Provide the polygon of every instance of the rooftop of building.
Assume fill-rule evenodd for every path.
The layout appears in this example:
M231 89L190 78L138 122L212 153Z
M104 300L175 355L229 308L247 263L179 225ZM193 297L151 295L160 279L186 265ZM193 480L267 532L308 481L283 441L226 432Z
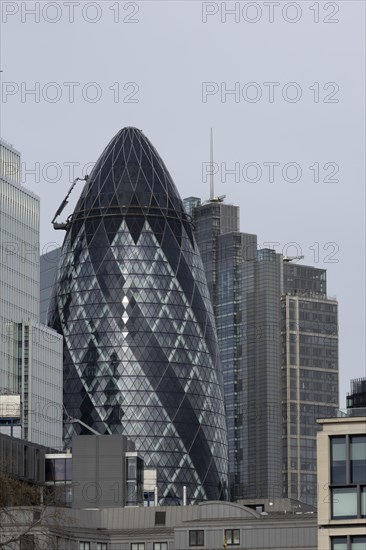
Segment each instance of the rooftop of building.
M362 378L352 379L350 383L351 391L346 395L350 395L360 393L366 393L366 377Z
M194 505L182 506L103 508L89 508L81 509L59 508L65 520L70 522L71 529L78 528L101 531L122 533L134 535L138 533L144 533L158 531L167 531L187 527L191 528L206 525L225 526L229 524L234 527L239 526L245 523L256 528L261 528L264 524L295 522L293 521L316 523L316 511L302 512L298 510L287 513L286 511L269 513L264 512L260 513L239 503L216 501L209 501ZM31 507L24 507L24 511L31 510ZM50 506L49 511L51 517L53 510Z
M337 416L331 418L317 419L317 423L322 424L328 424L365 423L365 431L366 429L366 409L358 408L360 409L354 408L356 409L343 409L337 411Z

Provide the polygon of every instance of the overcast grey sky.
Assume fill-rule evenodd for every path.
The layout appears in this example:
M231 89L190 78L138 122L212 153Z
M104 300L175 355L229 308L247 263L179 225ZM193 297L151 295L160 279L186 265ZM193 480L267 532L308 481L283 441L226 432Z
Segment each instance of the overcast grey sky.
M202 173L209 158L209 130L215 128L216 194L226 194L228 202L241 205L241 231L258 234L258 243L276 242L276 251L306 256L303 262L328 269L328 292L339 299L341 403L343 407L351 378L365 376L364 222L365 144L364 106L365 88L365 5L363 1L312 2L206 2L195 1L81 2L2 2L1 41L2 96L1 101L1 136L22 152L23 184L41 197L41 250L47 250L47 243L61 243L64 233L53 231L50 221L70 186L73 177L82 175L84 166L95 161L114 134L123 126L137 126L152 141L168 166L182 197L193 195L208 198L209 185ZM66 215L71 212L81 190L81 186L73 193Z

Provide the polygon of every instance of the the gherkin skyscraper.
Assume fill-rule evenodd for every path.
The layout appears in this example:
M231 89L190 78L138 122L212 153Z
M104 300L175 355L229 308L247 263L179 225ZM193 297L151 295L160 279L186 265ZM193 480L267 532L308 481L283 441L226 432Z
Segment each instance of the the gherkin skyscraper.
M134 440L148 467L157 467L160 502L168 504L182 498L183 486L187 486L188 501L227 499L227 441L222 379L214 320L203 265L193 234L190 220L184 211L181 199L169 173L158 153L142 132L134 128L123 128L109 143L97 162L85 186L67 226L53 299L49 313L49 324L64 336L64 404L68 414L81 420L101 433L122 433ZM82 434L83 427L75 423L72 428Z

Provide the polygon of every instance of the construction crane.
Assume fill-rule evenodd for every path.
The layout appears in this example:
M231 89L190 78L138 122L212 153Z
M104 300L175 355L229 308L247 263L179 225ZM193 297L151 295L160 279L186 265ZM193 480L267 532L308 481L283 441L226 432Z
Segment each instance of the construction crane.
M53 228L56 230L62 230L60 229L66 230L68 226L69 222L67 221L63 223L59 223L55 221L56 219L62 212L68 203L68 200L71 193L75 186L78 181L88 181L89 177L87 174L84 178L81 178L77 177L73 182L65 198L57 210L52 220Z
M290 262L294 260L299 260L304 259L304 256L302 255L298 256L283 256L283 261L286 262Z
M99 435L103 435L101 433L92 428L88 425L79 419L71 417L68 413L64 405L63 406L64 412L67 419L65 423L69 424L73 424L77 423L79 424L90 431L92 433L99 436Z

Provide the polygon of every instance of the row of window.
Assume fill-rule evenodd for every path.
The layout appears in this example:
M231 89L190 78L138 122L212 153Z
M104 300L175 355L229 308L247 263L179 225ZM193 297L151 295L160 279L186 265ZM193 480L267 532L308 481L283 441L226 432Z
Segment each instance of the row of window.
M331 481L332 485L341 484L349 484L366 483L366 436L358 435L356 436L337 436L331 438Z
M240 544L240 529L225 529L223 535L223 547L238 545ZM205 533L204 530L189 530L189 546L192 547L204 546L205 543L204 536ZM140 550L145 550L143 549L137 549Z
M153 545L153 550L168 550L168 543L166 542L154 542ZM131 543L131 547L130 545L131 550L145 550L145 543ZM89 542L81 541L79 544L79 550L91 550L91 543ZM107 550L107 543L97 543L97 550Z
M154 542L153 545L153 550L168 550L168 543L166 542ZM131 546L131 550L145 550L145 543L132 543Z
M343 436L332 436L330 442L330 451L331 467L330 471L331 483L331 492L332 518L338 519L345 518L362 518L366 517L366 436L362 435L345 435Z
M88 542L81 541L79 544L79 550L91 550L91 544L92 543ZM107 550L107 543L97 543L97 550Z
M357 536L342 536L332 537L331 540L332 544L331 549L334 550L365 550L366 546L366 536L359 535Z
M240 543L240 529L225 529L223 535L223 547L239 545ZM195 547L204 546L205 542L205 534L204 530L189 530L189 547ZM153 550L168 550L168 542L153 542ZM136 543L131 543L130 550L145 550L145 542L138 542ZM79 550L91 550L91 542L79 542ZM107 543L97 543L97 550L107 550Z

